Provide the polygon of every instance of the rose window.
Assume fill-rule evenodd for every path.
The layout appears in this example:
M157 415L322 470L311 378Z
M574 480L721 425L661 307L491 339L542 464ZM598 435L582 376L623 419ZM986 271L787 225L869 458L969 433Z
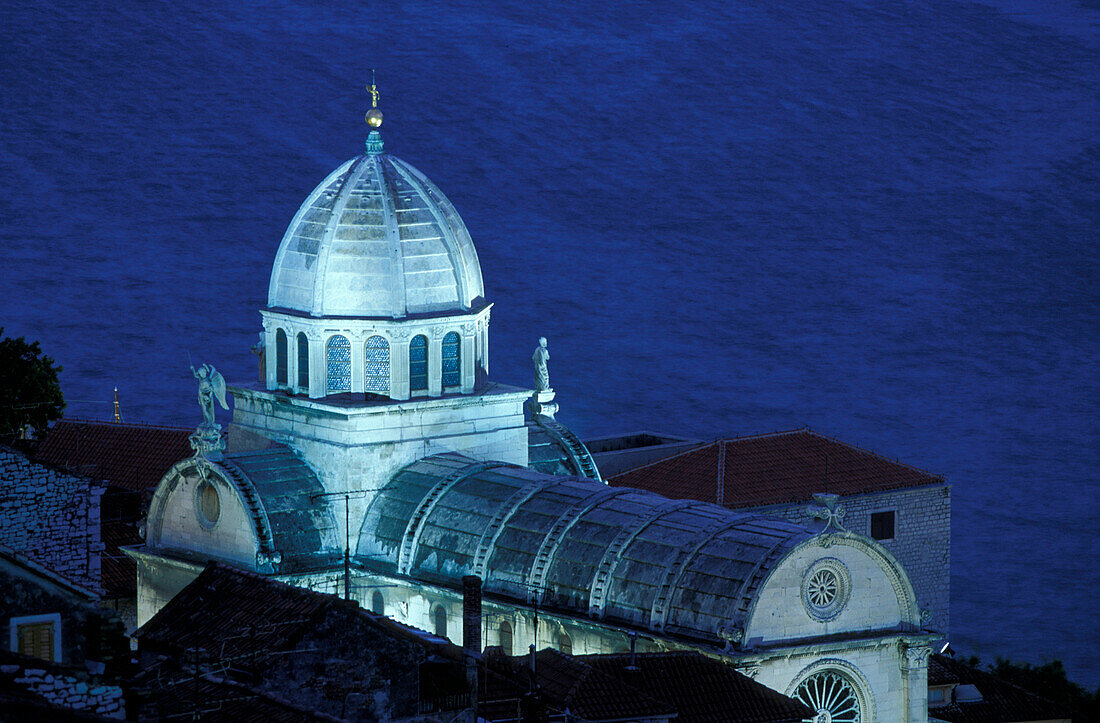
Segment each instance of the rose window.
M835 558L823 558L814 563L804 575L802 586L802 600L807 613L813 618L823 622L831 620L841 613L847 602L851 591L850 574L842 561Z
M839 587L839 582L835 574L831 570L821 569L812 576L807 585L807 597L812 605L819 608L826 608L835 600Z
M796 688L793 697L815 711L814 723L860 723L862 719L861 707L858 695L852 684L843 675L830 671L811 675Z

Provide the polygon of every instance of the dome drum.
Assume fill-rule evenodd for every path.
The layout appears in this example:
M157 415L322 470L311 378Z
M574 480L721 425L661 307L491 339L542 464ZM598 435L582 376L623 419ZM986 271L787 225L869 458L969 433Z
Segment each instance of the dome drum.
M316 398L345 393L368 393L396 400L439 396L452 393L468 394L473 392L488 376L488 327L491 305L485 304L473 313L400 320L340 318L320 319L298 313L268 309L262 311L265 347L262 378L266 388Z

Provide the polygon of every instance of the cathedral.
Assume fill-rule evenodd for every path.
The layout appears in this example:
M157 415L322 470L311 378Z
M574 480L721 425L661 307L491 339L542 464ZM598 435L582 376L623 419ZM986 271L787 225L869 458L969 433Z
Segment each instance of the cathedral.
M482 641L512 655L549 646L573 654L693 649L728 662L739 670L819 711L815 722L927 721L927 662L936 634L927 629L909 577L896 558L874 539L845 529L833 495L818 495L815 525L605 484L585 445L557 419L545 339L535 348L533 389L493 382L489 364L491 304L486 297L476 250L464 223L447 197L414 166L384 151L376 93L365 152L334 169L302 202L275 253L261 331L261 373L257 383L230 385L208 364L195 371L204 420L190 439L196 454L174 466L159 483L149 511L144 544L127 551L138 563L138 622L145 622L214 559L295 585L355 598L362 606L462 644L462 577L478 576L485 592ZM223 434L215 414L232 398L232 420Z

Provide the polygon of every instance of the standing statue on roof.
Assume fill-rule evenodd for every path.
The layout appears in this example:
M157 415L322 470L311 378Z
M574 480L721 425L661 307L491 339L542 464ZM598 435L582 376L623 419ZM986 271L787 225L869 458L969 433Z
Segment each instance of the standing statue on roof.
M536 391L546 391L550 389L549 375L548 370L547 363L550 357L547 347L547 339L544 337L539 337L539 344L534 351L532 359L535 365L535 387Z
M228 410L226 399L226 384L224 378L212 365L203 364L197 370L192 366L191 371L199 383L198 396L199 402L204 418L203 428L216 428L214 402L216 398L224 410Z

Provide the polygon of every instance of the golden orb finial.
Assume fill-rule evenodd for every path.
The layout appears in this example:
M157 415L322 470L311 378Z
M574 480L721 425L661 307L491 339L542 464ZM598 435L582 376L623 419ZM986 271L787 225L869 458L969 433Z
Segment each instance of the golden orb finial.
M371 95L372 99L372 106L365 116L366 123L373 129L379 128L382 123L383 118L383 114L378 108L378 102L380 95L375 83L374 72L372 68L372 83L367 88Z

